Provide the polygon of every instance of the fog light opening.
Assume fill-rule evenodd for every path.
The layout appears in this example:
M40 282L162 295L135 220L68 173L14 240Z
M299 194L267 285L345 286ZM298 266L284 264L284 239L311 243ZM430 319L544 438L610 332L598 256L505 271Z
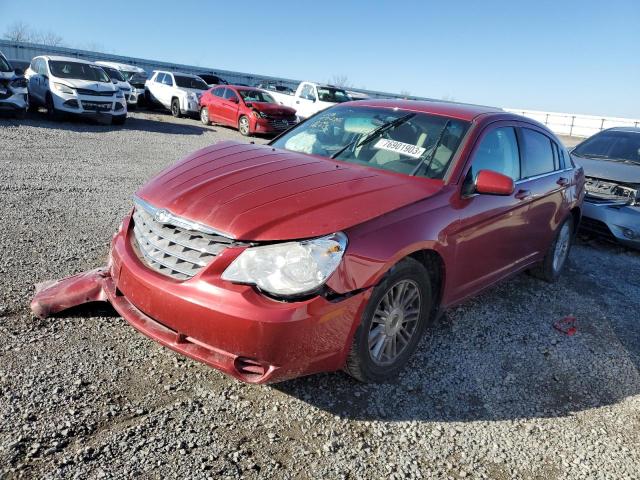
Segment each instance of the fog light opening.
M268 369L261 363L254 359L249 358L245 357L237 357L234 361L234 366L236 370L240 375L248 380L257 380L265 375Z
M633 230L629 228L622 228L622 232L625 237L629 239L634 239L636 236L636 232Z

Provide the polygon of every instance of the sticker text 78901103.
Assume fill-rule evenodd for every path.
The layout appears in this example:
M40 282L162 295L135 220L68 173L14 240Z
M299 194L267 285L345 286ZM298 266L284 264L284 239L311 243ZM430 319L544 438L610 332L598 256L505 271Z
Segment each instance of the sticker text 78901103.
M395 152L401 154L406 155L413 158L418 158L424 153L426 149L422 147L393 140L389 139L380 139L374 146L374 148L379 149Z

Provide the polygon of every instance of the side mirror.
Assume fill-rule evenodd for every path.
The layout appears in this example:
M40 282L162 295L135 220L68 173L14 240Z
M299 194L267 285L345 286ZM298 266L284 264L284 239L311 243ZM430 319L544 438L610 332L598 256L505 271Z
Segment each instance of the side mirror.
M24 73L23 69L19 68L15 68L14 70L14 74L17 76L21 76L25 74Z
M480 194L501 195L511 195L515 188L514 182L512 178L497 172L490 170L481 170L477 175L475 181L475 191Z

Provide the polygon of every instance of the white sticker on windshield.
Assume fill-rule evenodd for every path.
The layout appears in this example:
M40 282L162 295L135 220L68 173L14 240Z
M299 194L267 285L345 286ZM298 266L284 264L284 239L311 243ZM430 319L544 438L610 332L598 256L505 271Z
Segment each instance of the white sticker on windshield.
M374 146L374 148L379 149L395 152L401 154L406 155L413 158L418 158L424 153L426 149L415 145L409 144L388 139L380 139Z

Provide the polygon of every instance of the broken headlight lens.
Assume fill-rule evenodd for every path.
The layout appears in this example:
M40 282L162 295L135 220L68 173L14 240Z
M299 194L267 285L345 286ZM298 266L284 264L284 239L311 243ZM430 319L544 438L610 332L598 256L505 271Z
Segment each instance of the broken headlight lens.
M343 256L347 243L347 238L345 234L339 232L328 236L297 242L289 242L262 246L250 247L243 251L229 266L223 273L222 279L233 282L256 285L259 289L274 295L287 296L306 294L312 292L322 285L337 268Z

